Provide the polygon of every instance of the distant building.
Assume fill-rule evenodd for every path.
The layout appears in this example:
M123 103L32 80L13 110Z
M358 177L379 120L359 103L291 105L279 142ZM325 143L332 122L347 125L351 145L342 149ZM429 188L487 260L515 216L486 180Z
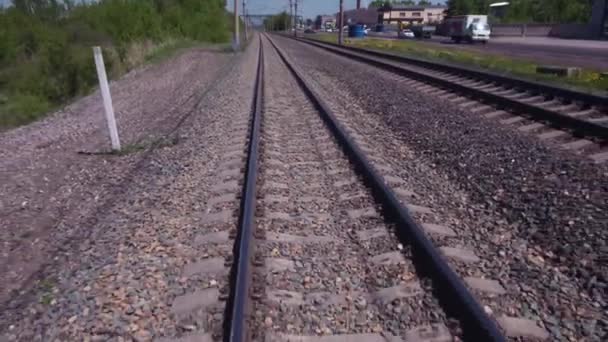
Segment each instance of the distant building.
M385 7L378 8L378 22L385 24L394 24L400 22L406 24L440 24L445 16L447 6L435 5L430 6L396 6L387 8Z
M349 10L344 12L344 17L345 23L350 24L361 24L366 25L370 27L378 23L378 9L373 7L361 9Z
M331 15L318 15L316 18L314 28L318 30L323 28L327 28L329 27L334 28L336 25L336 17Z

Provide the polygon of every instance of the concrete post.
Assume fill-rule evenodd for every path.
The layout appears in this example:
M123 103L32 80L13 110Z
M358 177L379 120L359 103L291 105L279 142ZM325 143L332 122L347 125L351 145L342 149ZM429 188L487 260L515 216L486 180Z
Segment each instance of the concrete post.
M343 23L344 18L343 5L343 0L340 0L339 14L338 24L339 24L339 31L338 43L339 45L343 45L343 31L344 21Z
M99 46L93 47L95 63L99 81L105 112L105 115L111 141L112 150L119 151L121 150L121 146L118 133L117 126L113 109L112 101L107 78L102 52Z
M246 9L246 0L243 0L243 9L244 27L245 32L244 39L246 43L248 39L248 21Z
M293 0L290 0L290 18L289 16L290 29L293 28ZM286 30L288 30L287 27Z
M239 8L238 0L234 0L234 29L233 46L234 52L238 50L240 46L239 29L239 25L238 6Z

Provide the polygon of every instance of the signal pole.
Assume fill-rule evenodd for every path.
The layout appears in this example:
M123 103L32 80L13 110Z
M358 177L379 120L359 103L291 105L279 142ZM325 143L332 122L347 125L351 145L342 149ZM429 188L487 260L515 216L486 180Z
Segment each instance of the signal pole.
M295 0L295 11L294 24L295 22L294 29L294 37L298 38L297 37L297 29L298 11L298 0Z
M238 4L238 0L234 0L234 30L233 47L234 51L238 50L240 45L239 36L239 29Z
M343 22L344 18L343 7L343 0L340 0L339 15L339 21L338 19L339 25L339 32L338 43L339 45L343 45L343 28L344 24Z
M290 25L289 25L293 30L293 0L289 0L290 10L290 16L289 21Z
M248 21L246 7L246 0L243 0L243 10L244 24L245 34L244 39L246 43L248 39Z

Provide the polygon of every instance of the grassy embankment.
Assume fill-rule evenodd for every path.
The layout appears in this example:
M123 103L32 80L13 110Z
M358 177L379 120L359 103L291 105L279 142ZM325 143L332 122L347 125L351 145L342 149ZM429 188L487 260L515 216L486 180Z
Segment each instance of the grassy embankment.
M537 74L535 69L539 64L533 61L479 52L473 52L431 45L413 40L392 40L369 38L360 39L345 39L346 44L354 47L385 51L394 53L433 61L453 63L518 77L550 83L561 86L587 91L595 91L604 92L608 91L608 78L602 78L600 73L596 70L583 69L579 77L568 78ZM312 38L334 43L338 42L336 34L315 34Z
M181 49L201 44L216 44L229 42L231 21L224 9L222 0L107 0L96 2L86 2L68 7L53 0L41 0L21 7L17 1L16 6L0 9L0 130L28 123L43 116L48 112L77 97L88 93L98 84L90 46L102 46L107 70L110 78L116 78L144 62L157 62L170 56Z

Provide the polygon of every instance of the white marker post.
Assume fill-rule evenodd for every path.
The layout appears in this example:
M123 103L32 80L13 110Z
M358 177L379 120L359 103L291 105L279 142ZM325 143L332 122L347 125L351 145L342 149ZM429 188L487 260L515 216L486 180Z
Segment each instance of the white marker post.
M107 79L101 48L98 46L93 47L95 63L105 110L105 114L111 140L112 150L120 151L121 147L115 118L113 108L111 96Z

